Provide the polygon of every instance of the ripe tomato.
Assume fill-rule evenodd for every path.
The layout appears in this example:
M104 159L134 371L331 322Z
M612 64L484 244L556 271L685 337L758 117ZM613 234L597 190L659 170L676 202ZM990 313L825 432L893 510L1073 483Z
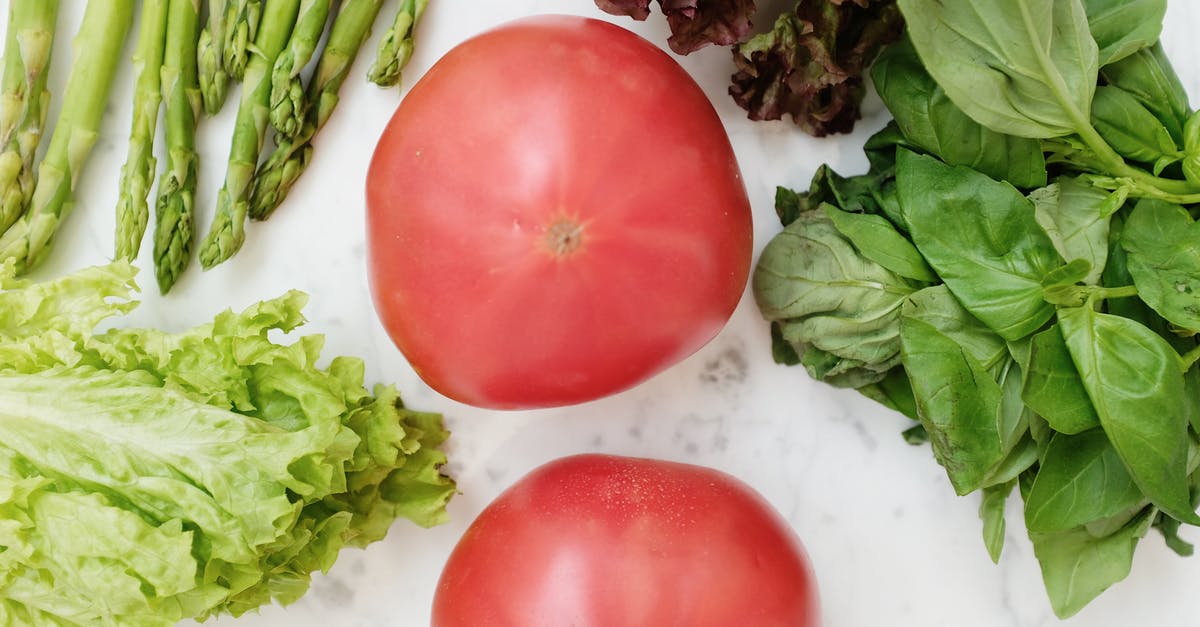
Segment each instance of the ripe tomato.
M450 555L436 588L431 627L815 627L818 623L817 592L809 563L799 540L780 516L757 493L736 478L708 468L656 460L582 454L554 461L533 471L502 494L478 516Z
M422 378L442 394L479 407L518 408L567 405L593 399L631 387L699 349L719 332L732 313L746 284L752 252L751 215L746 193L728 137L710 102L686 72L661 50L622 27L583 17L540 16L513 21L468 40L446 54L407 94L379 141L367 178L369 274L376 311L390 336Z

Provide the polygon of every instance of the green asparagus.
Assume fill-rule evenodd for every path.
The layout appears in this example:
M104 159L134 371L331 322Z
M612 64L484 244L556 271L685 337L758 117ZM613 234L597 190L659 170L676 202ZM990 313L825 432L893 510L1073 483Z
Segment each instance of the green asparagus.
M288 42L298 15L300 0L267 0L264 7L262 23L254 43L256 54L252 55L246 67L242 92L236 119L224 185L218 194L216 209L210 229L200 247L200 260L203 267L209 269L233 256L244 243L244 230L252 181L262 148L268 124L272 71L275 61Z
M190 259L193 231L193 208L199 159L195 143L195 129L200 114L201 100L198 66L196 29L199 21L199 0L171 0L166 39L168 46L162 69L162 96L166 103L165 113L167 160L165 169L160 179L154 236L154 263L157 282L161 293L166 294L186 268Z
M226 99L228 84L228 75L225 70L224 61L226 0L210 0L208 4L209 10L208 21L199 36L197 56L199 83L204 109L210 116L218 113Z
M116 212L115 258L132 260L137 257L148 220L147 197L154 177L156 162L153 152L158 115L162 99L160 91L160 77L166 40L168 0L145 0L142 4L142 13L136 49L133 59L136 76L132 121L127 159L122 168Z
M275 62L272 75L271 106L271 123L278 133L287 138L295 136L302 127L307 107L304 89L300 77L301 71L309 62L324 31L333 0L303 0L296 25L287 46Z
M263 14L263 0L228 0L225 12L225 27L223 49L223 62L226 73L235 80L242 81L251 54L250 48L257 43L257 34Z
M4 232L26 211L35 185L34 160L44 129L50 96L46 86L59 3L55 0L13 0L10 7L5 46L3 75L0 79L0 233Z
M44 158L39 165L30 208L0 239L0 264L11 258L18 273L24 273L44 260L60 222L69 212L73 203L73 188L95 142L125 38L132 20L134 0L89 0L74 44L76 52L64 94L62 107Z
M384 0L345 0L334 19L329 36L309 85L307 100L310 104L299 133L294 138L280 138L275 149L259 169L255 177L249 209L250 218L263 220L269 217L284 199L311 159L313 137L327 122L339 100L338 92L360 50L367 38L381 8Z
M413 49L413 32L425 10L429 0L402 0L397 15L391 27L385 34L380 44L375 62L368 72L368 79L381 86L387 87L399 84L402 71L411 56Z

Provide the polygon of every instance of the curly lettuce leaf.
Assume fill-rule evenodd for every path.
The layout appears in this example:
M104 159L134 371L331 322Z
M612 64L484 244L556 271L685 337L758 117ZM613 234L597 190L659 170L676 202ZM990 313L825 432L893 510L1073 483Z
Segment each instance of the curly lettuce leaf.
M752 120L778 120L789 114L795 123L808 133L819 136L850 131L861 116L860 105L866 91L863 74L880 50L902 34L903 20L894 0L800 0L793 11L779 15L772 30L754 37L734 48L733 56L737 71L733 76L729 92Z
M658 0L661 10L665 14L672 34L668 39L668 46L678 54L685 55L709 45L729 46L742 41L750 34L752 27L751 19L756 9L754 0ZM596 0L597 7L610 14L628 16L640 21L647 19L650 13L650 0Z
M84 625L91 624L171 625L183 619L249 612L269 602L290 603L306 592L312 572L329 570L343 546L362 546L382 538L398 516L426 527L441 522L455 483L439 471L447 459L439 448L447 436L439 416L406 409L394 387L364 388L362 361L338 356L325 369L318 366L323 338L310 334L287 344L274 342L268 334L291 331L303 323L304 295L295 291L237 312L219 313L211 323L177 334L147 329L94 330L95 326L133 308L134 270L126 263L114 263L39 285L0 276L0 548L0 624Z

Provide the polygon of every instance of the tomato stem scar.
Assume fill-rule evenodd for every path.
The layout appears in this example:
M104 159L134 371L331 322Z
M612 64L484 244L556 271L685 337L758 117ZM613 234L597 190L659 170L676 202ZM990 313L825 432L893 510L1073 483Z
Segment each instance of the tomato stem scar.
M565 257L575 252L582 246L584 226L578 220L563 216L557 219L547 227L544 241L552 254L557 257Z

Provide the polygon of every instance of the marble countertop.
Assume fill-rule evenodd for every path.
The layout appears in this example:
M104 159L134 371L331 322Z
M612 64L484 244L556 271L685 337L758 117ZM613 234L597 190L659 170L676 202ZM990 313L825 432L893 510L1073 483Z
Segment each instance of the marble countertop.
M982 543L977 496L957 497L927 447L910 447L899 435L909 421L858 395L813 382L802 370L772 363L768 334L748 291L727 327L714 341L686 361L624 394L569 408L520 412L484 411L452 402L425 387L392 345L372 312L366 281L362 182L373 145L404 92L378 89L364 80L368 59L360 58L342 92L343 101L319 139L312 166L270 222L250 224L245 247L233 260L203 274L195 264L167 298L153 288L146 245L140 260L145 290L129 324L176 330L206 321L214 314L297 288L312 294L303 331L326 334L326 358L345 353L366 359L368 381L396 382L410 407L443 412L452 431L449 469L462 490L449 507L451 522L429 531L399 521L386 540L363 550L345 550L329 575L316 577L309 595L289 608L268 607L259 614L215 624L255 626L415 627L427 624L436 579L453 545L477 513L500 491L534 467L565 454L596 452L662 458L710 466L733 474L756 488L788 519L807 547L817 574L825 627L1047 627L1185 626L1200 622L1200 558L1178 558L1153 533L1139 547L1131 575L1069 621L1053 618L1020 516L1019 499L1011 501L1005 551L998 566L991 563ZM844 174L865 170L863 139L886 122L886 113L873 95L865 104L865 117L852 135L817 140L805 135L787 122L751 123L725 93L733 66L726 49L708 49L679 60L711 97L731 136L754 207L756 253L780 227L772 208L775 185L805 188L816 167L827 162ZM133 69L125 64L120 73L98 146L79 183L78 204L58 235L55 253L35 276L54 276L110 258L118 171L125 156ZM419 28L419 44L405 75L406 88L457 42L505 20L540 12L577 13L614 21L665 47L666 23L657 13L645 24L602 15L591 0L435 0ZM219 117L203 121L199 222L205 229L222 179L235 106L227 105ZM1200 4L1172 1L1163 40L1190 93L1200 94L1200 73L1193 27L1200 25ZM59 29L73 32L84 2L65 0ZM56 57L69 59L68 37L60 37ZM368 47L372 51L384 29L382 16ZM51 82L60 94L65 72L56 71ZM1185 539L1200 540L1193 529L1184 529ZM766 2L779 9L789 2Z

